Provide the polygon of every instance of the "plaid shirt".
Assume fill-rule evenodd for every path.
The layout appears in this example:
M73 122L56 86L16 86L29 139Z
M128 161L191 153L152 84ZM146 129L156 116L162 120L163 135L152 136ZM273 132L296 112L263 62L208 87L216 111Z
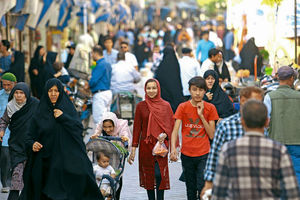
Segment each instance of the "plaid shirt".
M244 137L238 139L227 143L223 147L220 156L214 181L212 200L217 199L219 200L226 199L264 200L269 199L300 199L300 193L299 188L291 160L287 151L286 147L279 143L265 137L261 133L255 132L247 132Z
M243 136L244 132L243 128L241 124L241 117L240 113L236 113L236 114L224 119L218 124L210 151L207 161L204 176L204 180L209 181L213 181L219 154L220 151L223 145L224 144L229 141L236 139Z

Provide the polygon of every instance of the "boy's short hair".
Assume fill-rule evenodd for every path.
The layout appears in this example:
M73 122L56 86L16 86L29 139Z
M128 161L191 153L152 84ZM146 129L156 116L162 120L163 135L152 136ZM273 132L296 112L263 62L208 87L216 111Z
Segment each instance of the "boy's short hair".
M104 157L110 158L110 155L105 151L101 151L97 153L96 156L97 161L101 159L101 157L105 156Z
M54 70L57 72L59 72L63 67L63 63L59 62L55 62L53 65Z
M189 83L189 90L193 84L195 86L197 87L205 90L206 92L207 90L207 86L205 80L205 79L200 76L197 76L193 77L193 78L189 80L188 85Z
M201 37L204 35L209 34L209 31L204 31L201 33Z
M7 40L3 40L1 41L3 45L4 46L5 46L8 51L10 47L10 42Z
M221 51L221 50L215 48L211 48L213 49L210 49L208 53L208 57L211 58L214 56L218 55Z
M104 37L104 42L108 40L111 40L113 43L113 38L110 36L108 35Z
M103 50L101 46L99 45L97 45L93 47L92 51L95 53L100 54L98 55L103 56Z

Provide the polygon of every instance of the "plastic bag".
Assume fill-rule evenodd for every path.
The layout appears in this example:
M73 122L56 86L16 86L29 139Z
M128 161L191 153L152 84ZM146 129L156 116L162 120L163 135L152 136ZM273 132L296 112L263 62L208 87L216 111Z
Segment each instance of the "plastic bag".
M159 156L164 157L168 154L168 150L165 144L163 142L162 144L159 142L157 142L152 151L152 154L155 155Z

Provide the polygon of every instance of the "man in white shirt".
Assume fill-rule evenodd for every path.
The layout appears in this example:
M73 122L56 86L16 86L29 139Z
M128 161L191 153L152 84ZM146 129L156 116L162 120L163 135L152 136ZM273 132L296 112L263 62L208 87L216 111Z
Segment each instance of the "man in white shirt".
M125 53L125 58L126 62L130 63L137 71L138 68L138 63L136 58L135 55L129 52L129 46L128 42L124 41L122 41L121 44L121 51Z
M208 58L202 63L200 71L200 76L203 77L205 72L208 70L214 70L215 63L219 63L221 60L219 59L222 59L222 52L219 50L215 48L214 48L210 50L209 50L208 54Z
M193 57L191 53L193 51L189 48L183 48L182 51L183 56L179 61L181 77L181 81L183 90L183 94L185 98L186 101L189 100L190 96L188 81L192 78L196 76L200 76L200 65L198 61L194 58Z
M135 87L134 88L134 83L135 83L139 82L141 78L139 73L129 62L125 61L125 55L123 52L119 52L117 56L117 63L112 65L112 72L111 85L111 89L114 95L115 94L124 91L128 91L133 92Z

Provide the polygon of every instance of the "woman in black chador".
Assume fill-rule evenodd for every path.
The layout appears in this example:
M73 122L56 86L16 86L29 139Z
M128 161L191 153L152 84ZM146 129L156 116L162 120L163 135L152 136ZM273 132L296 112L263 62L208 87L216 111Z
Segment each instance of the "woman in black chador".
M42 97L37 94L39 94L41 95L43 89L39 84L39 77L41 77L44 69L44 63L43 59L45 52L45 50L43 46L38 46L35 51L34 54L33 58L31 59L30 64L28 71L30 76L31 90L34 96L39 98Z
M20 200L99 200L103 199L100 191L97 186L93 172L92 165L86 154L86 149L83 141L82 134L83 128L74 106L64 91L62 84L59 80L54 78L47 81L44 93L42 97L37 111L34 115L28 132L28 136L26 143L30 149L30 155L24 173L24 188L21 194Z
M163 59L159 66L158 67L155 73L155 78L159 81L161 88L161 97L165 100L169 102L171 106L174 113L175 113L177 108L180 103L184 102L184 96L183 98L181 79L180 72L180 68L176 54L174 49L172 45L168 44L163 51Z

